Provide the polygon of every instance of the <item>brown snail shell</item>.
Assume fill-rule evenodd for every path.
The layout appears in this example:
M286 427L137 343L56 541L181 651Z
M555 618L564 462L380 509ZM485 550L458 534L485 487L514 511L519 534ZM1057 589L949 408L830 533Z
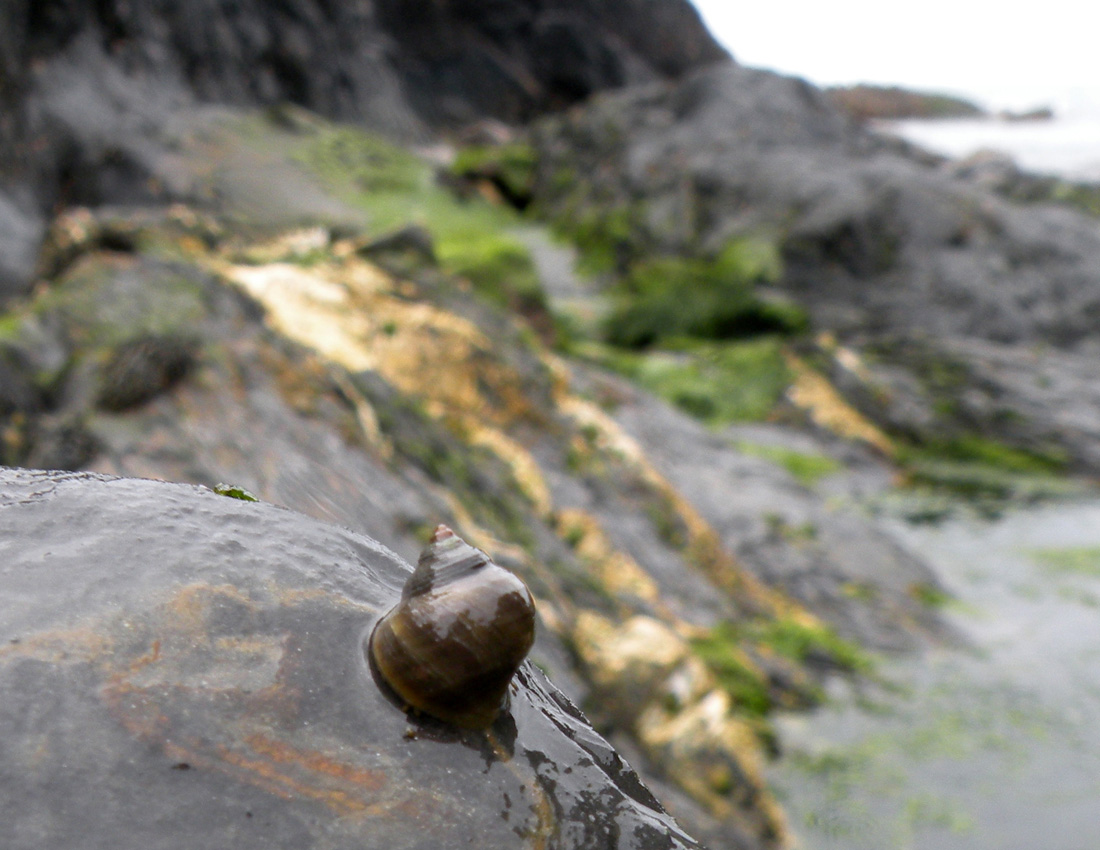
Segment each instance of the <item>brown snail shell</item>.
M369 639L369 655L377 673L406 705L420 712L465 728L487 728L498 715L509 683L533 643L535 615L533 599L526 585L516 575L492 562L484 552L467 544L445 525L439 525L404 588L399 602L379 620Z

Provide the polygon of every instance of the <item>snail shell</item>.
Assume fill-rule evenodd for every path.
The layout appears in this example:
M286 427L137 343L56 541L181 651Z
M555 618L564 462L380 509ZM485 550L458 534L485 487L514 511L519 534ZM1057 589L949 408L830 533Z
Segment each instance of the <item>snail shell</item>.
M419 559L418 565L406 584L399 603L380 619L369 639L369 655L376 671L407 707L466 728L487 728L498 715L509 683L533 643L535 614L533 599L526 585L516 575L492 562L485 553L467 544L445 525L438 526Z

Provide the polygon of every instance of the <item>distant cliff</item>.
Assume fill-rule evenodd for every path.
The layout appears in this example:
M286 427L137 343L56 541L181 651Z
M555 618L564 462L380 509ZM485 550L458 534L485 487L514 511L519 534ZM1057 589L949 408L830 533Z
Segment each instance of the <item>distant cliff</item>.
M889 87L862 84L851 86L840 86L827 89L825 93L834 105L858 120L878 119L893 120L912 118L954 118L979 117L985 114L979 106L967 100L947 94L915 91L894 86Z

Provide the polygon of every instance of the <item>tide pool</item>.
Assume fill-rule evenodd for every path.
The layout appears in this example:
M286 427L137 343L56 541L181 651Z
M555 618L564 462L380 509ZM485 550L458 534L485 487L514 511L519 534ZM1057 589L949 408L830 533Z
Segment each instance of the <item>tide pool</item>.
M883 661L878 684L856 690L839 684L827 706L809 715L780 717L776 723L784 756L774 767L771 777L803 850L1084 850L1100 847L1100 503L1020 511L994 523L956 519L934 527L894 525L899 542L926 557L956 598L943 611L960 636L960 647L937 649L921 657Z

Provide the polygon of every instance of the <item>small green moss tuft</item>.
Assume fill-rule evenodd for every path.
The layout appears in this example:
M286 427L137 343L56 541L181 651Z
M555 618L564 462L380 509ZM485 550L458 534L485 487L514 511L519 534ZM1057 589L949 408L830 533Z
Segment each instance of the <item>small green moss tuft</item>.
M583 273L593 275L620 271L626 268L642 254L643 250L638 241L640 237L642 213L640 208L626 206L606 211L595 210L559 218L555 223L555 230L574 243L579 253L578 269Z
M1065 471L1068 461L1065 453L1058 450L1038 451L1018 448L977 435L966 435L952 439L926 443L912 454L917 458L934 458L963 463L977 464L1006 472L1028 475L1042 475L1059 474Z
M468 231L455 233L438 241L437 251L443 267L453 273L468 279L476 291L500 306L509 308L529 317L534 313L547 313L546 300L533 262L527 248L515 238L495 231Z
M779 619L772 621L763 621L753 625L749 632L755 641L769 647L778 654L801 663L823 661L852 672L869 673L874 667L871 657L854 644L839 637L832 629L825 625L814 626L806 625L790 619Z
M245 488L234 485L219 483L212 488L214 492L220 495L239 500L249 502L260 502L258 498Z
M909 595L920 604L933 608L941 608L952 602L952 597L941 588L925 583L914 583L908 589Z
M525 206L529 201L533 192L538 155L534 148L527 144L517 142L498 146L472 146L458 151L450 170L456 176L466 179L487 179L492 181L512 204Z
M431 180L430 169L413 155L371 134L350 128L335 128L321 133L299 152L298 159L323 177L339 180L350 179L359 190L367 192L411 192L422 188Z
M378 137L355 128L340 126L311 135L295 152L295 159L320 179L334 196L365 211L370 217L372 235L383 235L414 224L427 228L437 240L477 231L489 232L516 225L520 220L515 210L474 198L462 200L438 184L434 165Z

